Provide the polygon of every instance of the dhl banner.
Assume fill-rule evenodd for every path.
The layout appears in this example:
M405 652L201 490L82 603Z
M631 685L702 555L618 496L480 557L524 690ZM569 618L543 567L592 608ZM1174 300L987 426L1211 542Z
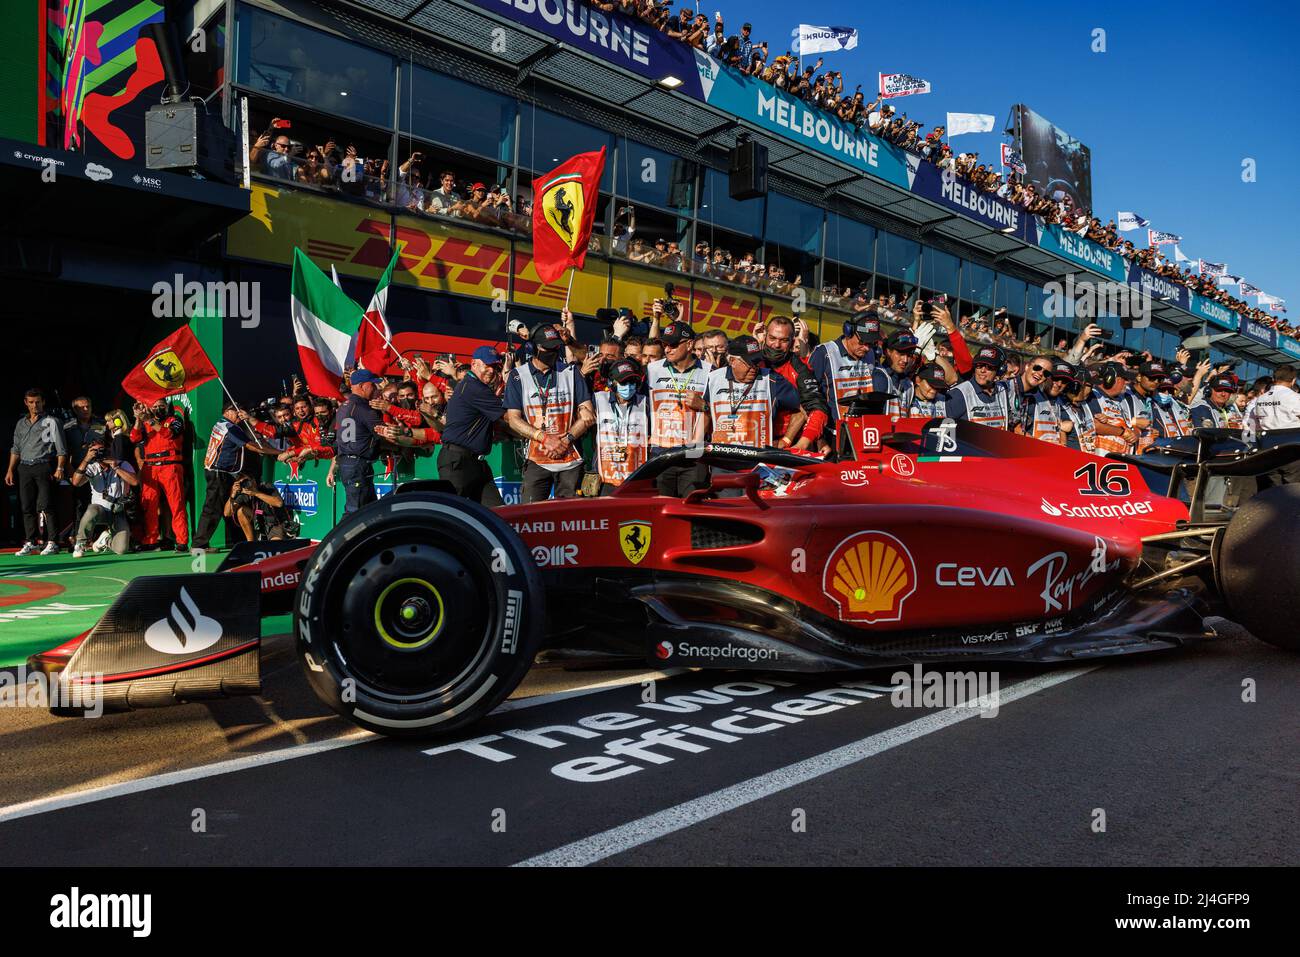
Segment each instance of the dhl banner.
M319 197L295 190L278 190L262 184L253 184L251 215L231 226L226 247L229 255L281 264L291 263L294 246L301 247L322 269L334 264L340 274L377 279L388 265L390 225L401 250L393 281L431 290L488 299L508 292L511 267L514 271L514 299L517 303L558 309L564 303L568 280L567 273L556 284L542 284L532 266L531 246L520 242L513 245L508 237L468 228L448 221L404 215L393 217L383 211ZM580 314L589 315L607 304L607 264L595 259L574 278L571 306Z
M563 304L568 283L567 272L556 284L542 284L533 268L531 244L503 236L438 219L401 215L394 218L385 212L292 189L278 190L256 182L252 189L252 213L230 227L226 244L229 255L283 265L291 264L295 245L303 249L323 270L335 265L340 274L377 280L389 263L389 229L394 229L401 251L393 281L426 289L485 299L507 292L513 270L513 303L558 310ZM665 298L664 282L675 282L675 294L696 330L719 329L731 336L752 333L757 319L790 312L790 300L745 289L621 263L612 263L590 256L584 269L575 274L570 302L576 314L590 316L606 305L630 307L636 315L649 318L655 298ZM835 335L847 315L825 310L826 327ZM820 333L816 309L804 313L813 331Z

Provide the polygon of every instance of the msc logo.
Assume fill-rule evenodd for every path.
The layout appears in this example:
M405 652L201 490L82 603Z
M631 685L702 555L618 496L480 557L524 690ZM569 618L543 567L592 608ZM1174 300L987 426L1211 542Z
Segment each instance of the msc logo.
M655 647L655 653L656 657L662 660L666 660L672 656L674 649L673 643L666 641L662 641Z
M148 646L161 653L174 655L191 654L208 648L216 644L222 636L222 626L217 620L203 615L186 589L182 586L179 599L189 617L175 603L171 604L169 617L158 620L146 629L144 639Z
M648 522L631 521L620 523L618 535L621 549L625 557L634 565L639 564L648 553L652 532L652 527Z
M1010 587L1015 585L1007 567L999 567L989 570L976 566L959 566L954 563L941 563L936 568L936 584L942 587L970 587L981 585L988 587Z
M823 572L823 592L837 605L840 620L871 623L900 621L902 617L904 601L916 590L916 564L905 545L895 537L883 531L872 530L854 534L843 540L831 553Z

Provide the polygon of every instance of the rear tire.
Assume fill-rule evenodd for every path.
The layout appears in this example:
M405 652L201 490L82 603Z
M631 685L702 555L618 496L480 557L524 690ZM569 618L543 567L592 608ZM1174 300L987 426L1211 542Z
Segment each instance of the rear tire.
M1219 586L1232 617L1263 641L1291 651L1300 651L1300 485L1290 484L1264 490L1251 498L1234 515L1226 527L1218 553L1215 570Z
M363 728L385 735L415 737L436 735L468 725L489 712L515 688L529 668L541 642L545 617L545 594L532 557L517 534L488 508L462 498L438 493L416 492L390 495L346 518L325 538L305 566L295 600L293 632L308 681L322 701Z

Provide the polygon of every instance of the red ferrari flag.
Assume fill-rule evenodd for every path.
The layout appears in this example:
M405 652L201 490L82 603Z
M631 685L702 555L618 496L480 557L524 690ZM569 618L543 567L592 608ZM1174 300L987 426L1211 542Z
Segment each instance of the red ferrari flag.
M543 283L552 283L570 266L581 268L584 262L599 196L599 187L605 164L605 147L598 151L576 155L551 171L534 179L533 219L534 268Z
M161 398L188 391L219 376L191 329L185 325L152 348L149 356L129 373L122 381L123 388L138 401L151 404Z

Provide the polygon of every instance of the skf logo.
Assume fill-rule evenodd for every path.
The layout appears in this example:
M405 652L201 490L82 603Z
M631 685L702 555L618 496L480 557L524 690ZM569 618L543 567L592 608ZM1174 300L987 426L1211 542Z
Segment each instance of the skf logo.
M182 586L178 600L184 607L184 613L173 601L169 617L158 620L146 629L144 639L148 646L161 653L175 655L196 653L214 645L222 638L222 627L219 621L203 615L186 589Z
M886 532L873 530L854 534L843 540L831 553L823 572L823 591L837 606L840 620L872 623L901 621L905 601L916 589L917 578L915 562L906 546L899 540Z
M668 641L662 641L655 647L655 654L658 659L662 660L666 660L672 656L674 648L673 644Z
M652 526L646 522L631 521L620 523L618 535L621 549L625 557L634 565L639 564L647 554L650 544L652 532Z
M532 550L532 556L535 563L538 567L577 565L578 546L574 544L562 544L564 545L535 546Z

